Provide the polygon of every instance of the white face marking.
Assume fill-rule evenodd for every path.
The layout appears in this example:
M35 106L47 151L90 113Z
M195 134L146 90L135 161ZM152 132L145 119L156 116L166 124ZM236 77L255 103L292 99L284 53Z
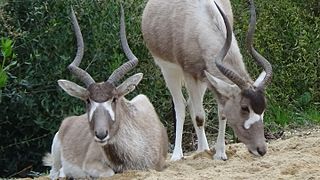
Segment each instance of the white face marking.
M97 143L102 146L104 146L109 142L107 141L111 138L110 137L108 134L107 137L102 140L99 139L95 136L94 138Z
M91 102L91 108L89 114L90 121L91 121L93 114L93 113L97 108L98 107L102 106L104 109L108 111L110 115L112 120L115 121L115 117L114 112L112 109L111 101L104 102L102 103L98 103L94 101L90 100Z
M263 121L263 118L264 112L260 115L259 115L255 113L254 112L251 108L250 106L249 110L250 109L249 119L245 121L244 125L245 129L249 129L253 123L254 124L256 122L261 121L259 120Z
M255 151L251 151L251 153L257 156L261 156L258 152L257 150L253 150Z

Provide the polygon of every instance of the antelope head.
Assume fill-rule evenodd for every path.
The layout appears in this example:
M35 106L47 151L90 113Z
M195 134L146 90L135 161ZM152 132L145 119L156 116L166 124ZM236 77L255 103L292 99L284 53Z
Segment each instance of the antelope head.
M205 71L205 73L209 82L217 93L220 99L223 99L222 108L222 119L227 119L229 124L232 128L237 136L247 147L251 153L262 157L267 152L266 147L264 133L263 117L266 107L265 88L272 75L272 68L270 63L255 50L252 44L256 21L256 17L255 8L252 0L250 0L251 7L250 8L251 15L249 29L247 35L247 47L250 53L255 60L264 70L260 75L255 82L248 82L241 77L233 70L225 66L222 62L230 47L232 38L232 30L227 18L217 4L217 6L224 20L227 31L227 36L226 41L222 49L215 58L215 64L221 73L235 84L230 84L216 77Z
M138 73L128 78L120 85L116 88L116 83L128 72L138 64L138 60L129 48L126 36L124 18L124 12L122 6L121 9L120 34L122 47L129 61L128 61L115 70L107 80L103 82L96 83L89 73L79 67L80 64L83 57L84 47L83 39L80 28L73 10L71 8L71 18L77 41L77 54L73 61L68 67L71 73L79 79L85 84L85 88L80 86L73 82L66 80L59 80L58 83L61 88L70 95L80 99L86 102L86 111L91 131L94 136L95 141L102 145L107 144L109 139L115 134L119 124L115 111L117 107L118 100L133 90L134 90L142 78L142 73Z

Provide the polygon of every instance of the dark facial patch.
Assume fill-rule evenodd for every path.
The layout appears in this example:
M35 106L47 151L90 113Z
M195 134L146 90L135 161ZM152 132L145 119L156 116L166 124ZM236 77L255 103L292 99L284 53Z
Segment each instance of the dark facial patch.
M247 89L242 91L242 95L250 100L250 104L253 110L256 114L262 114L266 108L266 102L265 98L264 93L262 90L258 89L255 90L251 89Z
M94 101L99 103L108 101L110 99L115 95L115 86L107 82L102 82L104 83L94 83L89 86L87 90L91 93L90 94L89 97Z

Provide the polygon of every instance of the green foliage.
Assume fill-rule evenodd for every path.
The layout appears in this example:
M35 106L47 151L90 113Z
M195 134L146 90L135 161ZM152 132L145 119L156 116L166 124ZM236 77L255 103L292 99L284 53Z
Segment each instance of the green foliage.
M3 69L0 73L0 82L6 82L2 89L2 96L0 104L0 176L7 177L26 168L30 170L43 171L41 160L44 153L50 150L52 139L64 117L72 115L79 115L84 112L84 103L77 99L69 96L60 89L56 83L59 78L68 79L80 84L79 80L70 75L66 67L74 58L76 51L76 42L69 16L71 4L76 13L83 35L85 46L84 58L80 66L88 71L96 81L103 81L110 75L113 70L126 61L119 42L119 1L97 1L72 0L60 1L38 0L18 1L9 0L0 2L0 32L2 57L1 61ZM267 128L274 130L280 127L290 127L294 124L301 125L319 121L320 83L319 77L320 37L320 10L318 2L314 0L303 1L299 0L268 1L256 0L258 23L254 41L256 49L272 63L274 71L273 80L267 89L268 103L269 108L266 117ZM128 0L123 2L125 11L128 39L131 48L140 61L138 67L127 75L143 71L144 78L135 91L128 95L128 99L140 93L146 94L154 105L168 131L172 143L174 130L171 108L171 98L160 72L154 63L143 42L140 27L141 17L146 1L142 0ZM249 70L253 77L257 77L260 70L244 50L244 42L249 16L247 3L241 0L232 0L235 19L234 30ZM217 126L216 106L211 93L205 96L205 109L208 114L206 130L209 138L215 137ZM184 148L189 148L194 134L191 121L187 119L185 125ZM18 172L17 176L25 176Z
M10 64L6 65L8 62L6 61L9 61L15 58L16 56L13 52L13 41L9 39L5 38L1 38L1 50L2 60L0 68L0 88L1 88L5 87L8 78L6 70L7 71L8 71L10 67L16 64L16 61L12 61ZM1 97L1 93L0 91L0 95ZM0 97L0 101L1 103L1 99Z
M0 69L0 88L2 88L6 85L7 79L8 78L6 72L2 69Z
M300 124L293 112L302 112L309 109L320 109L318 102L320 101L320 81L319 77L320 73L320 28L319 3L315 0L304 1L300 0L289 1L291 0L279 1L274 0L268 1L256 0L255 3L257 11L257 25L254 42L256 49L272 63L273 67L273 76L272 83L267 88L269 103L269 109L266 116L267 122L277 121L282 125L292 123L296 123ZM242 50L244 50L244 46L245 36L248 25L248 20L249 16L247 4L242 1L237 0L233 0L235 23L235 32ZM243 52L248 67L248 71L256 77L259 72L246 51Z
M2 38L1 41L1 52L3 57L5 58L9 58L13 56L13 51L12 49L13 45L13 41L9 39ZM3 67L4 65L4 61L2 65Z
M304 112L302 112L303 118L309 121L317 123L320 123L320 112L319 110L310 108L311 109L309 109Z

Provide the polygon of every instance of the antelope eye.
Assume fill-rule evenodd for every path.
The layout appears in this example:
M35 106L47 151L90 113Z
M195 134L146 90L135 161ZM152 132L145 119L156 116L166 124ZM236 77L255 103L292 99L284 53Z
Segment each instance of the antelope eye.
M248 106L241 106L241 110L245 112L249 112L248 113L250 112Z
M86 99L86 103L89 104L90 104L90 99Z
M115 103L117 100L118 99L114 97L112 100L112 103Z

